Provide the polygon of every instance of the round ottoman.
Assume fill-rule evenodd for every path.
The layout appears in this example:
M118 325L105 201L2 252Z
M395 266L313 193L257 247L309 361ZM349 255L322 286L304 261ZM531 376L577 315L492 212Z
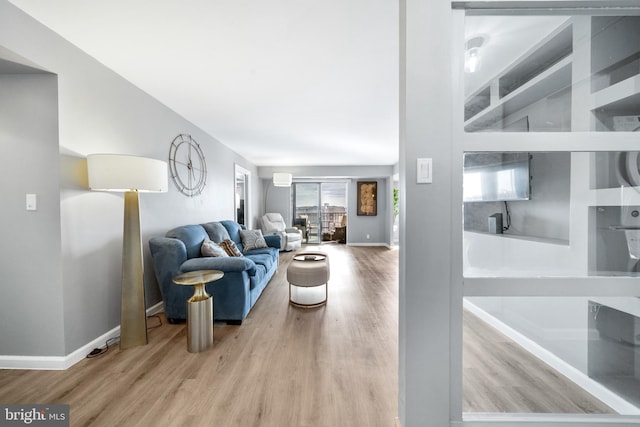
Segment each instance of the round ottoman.
M328 296L328 281L330 276L329 259L328 254L318 251L313 252L302 252L295 254L287 269L287 279L289 283L289 300L290 304L303 307L313 307L326 304ZM316 287L325 285L325 292L324 299L320 301L311 303L304 303L296 301L292 299L292 286L299 287Z

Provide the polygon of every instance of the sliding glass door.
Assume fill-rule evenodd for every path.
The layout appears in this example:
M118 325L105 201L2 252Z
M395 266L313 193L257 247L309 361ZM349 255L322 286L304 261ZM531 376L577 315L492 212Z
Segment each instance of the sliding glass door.
M303 227L305 242L310 243L318 243L325 241L342 240L336 234L336 229L346 226L347 205L346 200L346 182L299 182L293 184L293 194L294 214L293 223Z

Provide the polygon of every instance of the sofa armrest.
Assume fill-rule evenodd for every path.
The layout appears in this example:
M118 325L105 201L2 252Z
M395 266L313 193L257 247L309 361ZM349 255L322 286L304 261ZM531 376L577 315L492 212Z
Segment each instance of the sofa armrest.
M169 286L171 286L173 277L180 273L180 267L187 259L187 252L185 244L180 240L175 238L161 237L152 237L149 241L149 247L152 259L154 270L163 298L165 297Z
M272 234L268 235L263 236L268 246L271 247L280 249L281 248L282 240L282 236L279 234Z
M246 272L251 276L255 275L256 265L252 260L246 257L203 257L199 258L193 258L186 261L181 265L180 270L181 273L199 270L219 270L225 273L248 271Z
M286 228L285 231L287 233L291 233L302 234L302 231L299 229L295 227L289 227L291 228Z
M149 241L150 252L152 256L154 265L156 267L156 271L161 270L168 270L177 271L182 263L187 260L187 254L186 247L182 241L176 238L160 237L152 237Z

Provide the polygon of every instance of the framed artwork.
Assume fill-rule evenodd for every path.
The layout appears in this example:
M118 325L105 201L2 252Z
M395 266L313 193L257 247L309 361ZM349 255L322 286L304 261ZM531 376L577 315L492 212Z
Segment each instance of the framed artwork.
M377 216L377 181L357 181L357 216Z

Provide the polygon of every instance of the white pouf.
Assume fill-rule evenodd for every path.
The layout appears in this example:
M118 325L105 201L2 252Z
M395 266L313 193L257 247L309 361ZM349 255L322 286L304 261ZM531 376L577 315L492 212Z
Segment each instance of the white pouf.
M318 251L314 252L305 252L297 253L291 261L287 269L287 279L289 283L289 302L294 305L304 307L313 307L326 304L328 297L328 282L330 275L329 259L328 254ZM311 303L304 303L292 300L292 286L301 287L315 287L325 285L325 292L324 299L320 301Z

